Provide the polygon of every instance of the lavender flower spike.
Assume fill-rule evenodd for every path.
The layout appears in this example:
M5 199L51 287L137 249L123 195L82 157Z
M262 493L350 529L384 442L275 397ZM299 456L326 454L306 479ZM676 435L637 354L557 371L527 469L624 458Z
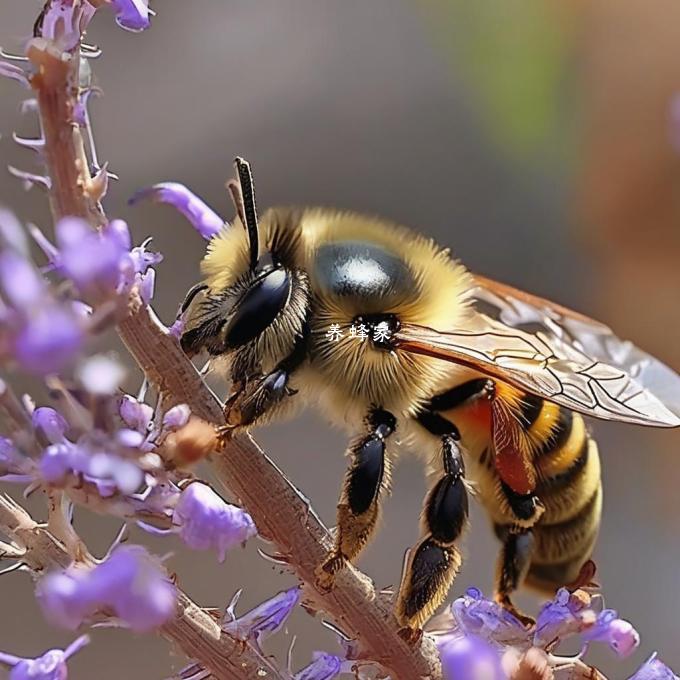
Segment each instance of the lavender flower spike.
M297 586L288 590L280 592L272 598L264 602L240 617L233 618L232 607L228 608L221 626L222 630L228 634L240 640L253 640L257 646L263 638L276 632L282 627L301 597L301 588ZM228 617L232 617L230 621Z
M680 680L668 666L658 659L655 652L636 672L629 680Z
M75 629L96 612L102 610L110 611L132 630L139 632L149 631L162 625L173 615L176 601L176 590L159 565L142 546L127 545L117 547L106 560L92 569L72 567L60 572L53 572L44 577L37 586L37 597L47 619L60 626Z
M89 636L83 635L70 644L65 650L53 649L46 652L41 656L35 659L20 658L8 654L0 653L0 662L12 667L9 676L9 680L68 680L68 670L66 664L67 660L90 642Z
M220 562L224 561L227 550L244 542L256 534L256 528L250 516L240 508L226 503L207 485L199 482L190 483L183 491L173 513L173 524L179 527L180 538L190 547L199 550L216 548Z
M133 206L143 199L149 199L154 202L171 204L184 215L204 239L210 240L225 227L225 221L201 199L190 191L187 187L179 183L167 182L158 184L140 190L128 201Z

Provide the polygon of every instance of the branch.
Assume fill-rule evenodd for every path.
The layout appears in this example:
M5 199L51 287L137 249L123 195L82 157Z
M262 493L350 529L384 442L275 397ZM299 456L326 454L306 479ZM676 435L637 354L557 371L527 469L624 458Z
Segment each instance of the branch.
M441 677L438 657L434 643L426 636L415 646L407 645L398 634L400 626L392 614L390 600L377 594L370 579L351 566L338 573L334 589L327 593L316 586L315 569L327 556L332 545L332 538L307 501L248 435L233 438L223 452L214 455L212 465L219 481L238 497L253 518L262 537L274 543L279 552L307 587L306 592L318 608L331 616L349 636L359 641L361 656L381 664L395 679L404 680ZM150 309L131 298L129 314L118 326L121 338L150 381L156 384L168 405L187 403L195 415L215 425L224 424L221 405L176 342Z
M285 676L272 665L271 661L251 646L229 636L221 630L218 623L210 614L193 602L187 594L178 589L178 595L176 616L159 629L159 634L167 640L177 645L187 657L194 659L211 672L215 680L241 680L261 677L265 680L285 680ZM65 547L50 533L46 527L35 522L27 512L7 495L0 495L0 530L23 548L20 559L36 574L52 569L69 567L72 561ZM82 555L83 561L94 563L94 558L88 553Z

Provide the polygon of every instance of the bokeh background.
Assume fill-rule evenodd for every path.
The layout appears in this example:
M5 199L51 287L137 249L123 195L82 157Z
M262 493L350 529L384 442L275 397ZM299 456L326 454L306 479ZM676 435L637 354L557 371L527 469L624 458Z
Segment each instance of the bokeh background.
M157 16L146 35L119 31L109 16L97 16L88 35L105 53L93 66L104 95L91 106L99 154L122 179L112 184L105 203L109 215L128 219L138 242L149 234L167 259L158 272L157 310L170 321L184 292L197 278L204 243L177 214L162 206L127 207L126 200L137 188L162 180L184 181L229 218L231 211L224 187L235 154L245 155L254 166L260 206L287 203L337 206L378 214L420 229L451 249L472 269L571 306L601 319L678 369L680 362L680 152L672 146L680 131L672 126L672 99L680 89L680 4L672 0L371 0L269 0L219 2L156 1ZM636 624L642 636L641 649L631 661L615 662L606 650L591 655L612 678L625 678L653 649L680 671L680 442L677 434L593 422L604 462L605 510L596 559L607 603ZM311 412L294 421L257 432L257 438L304 492L327 523L333 523L346 439ZM222 606L242 587L242 607L255 604L294 581L256 555L257 540L219 565L212 554L185 551L176 542L144 539L159 553L175 551L169 562L190 594L203 605ZM185 663L162 640L103 629L71 665L74 679L164 678ZM402 457L380 535L359 563L380 587L398 583L404 549L416 540L424 480L419 462ZM42 622L26 574L0 577L0 650L32 656L72 639ZM467 560L451 595L473 584L490 592L497 547L483 514L475 509L465 547ZM34 170L34 158L11 143L11 132L35 133L36 121L18 114L23 92L16 84L0 79L0 162ZM293 668L306 664L313 649L337 650L333 636L301 610L268 648L281 657L296 634ZM1 0L0 45L16 50L27 37L41 4L30 0ZM0 203L12 206L22 218L48 227L47 201L36 188L25 194L18 180L0 174ZM117 529L116 523L77 512L77 525L94 549L103 552ZM539 603L527 595L522 603L534 612ZM131 368L130 387L139 379Z

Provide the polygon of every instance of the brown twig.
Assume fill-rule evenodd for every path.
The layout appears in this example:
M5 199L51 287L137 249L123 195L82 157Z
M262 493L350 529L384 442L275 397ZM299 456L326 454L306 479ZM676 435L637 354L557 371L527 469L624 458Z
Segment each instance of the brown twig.
M319 609L330 615L347 634L358 641L361 655L380 663L396 679L441 678L440 666L434 643L425 635L418 645L410 646L398 635L399 625L391 612L391 603L377 594L369 578L351 567L339 573L333 591L325 592L316 586L315 569L327 556L332 543L330 535L306 500L249 436L241 436L233 439L224 451L213 457L212 464L219 481L238 497L253 518L261 535L275 544L280 554L308 587L306 591ZM119 335L149 379L163 394L166 405L187 403L194 414L215 425L224 423L222 407L177 343L148 307L132 297L128 316L119 324Z
M239 680L257 678L268 680L285 680L285 676L264 656L251 646L233 638L222 632L216 620L206 611L193 602L187 594L178 588L176 616L159 629L159 634L176 645L186 656L198 660L202 666L209 670L216 680ZM57 568L65 568L73 562L65 546L54 537L46 527L35 522L25 510L8 496L0 494L0 530L23 548L20 559L36 574ZM81 546L80 561L94 563L94 558Z

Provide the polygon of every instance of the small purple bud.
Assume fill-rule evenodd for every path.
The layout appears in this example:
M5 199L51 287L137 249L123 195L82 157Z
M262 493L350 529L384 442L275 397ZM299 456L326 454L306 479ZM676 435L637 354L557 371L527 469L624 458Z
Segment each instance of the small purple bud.
M494 601L486 599L478 589L470 588L463 597L458 598L451 604L451 613L461 629L466 633L477 635L488 640L503 644L518 644L527 641L528 637L527 631L520 621L503 607Z
M33 307L43 302L46 292L45 282L32 265L16 252L6 250L0 254L0 284L6 299L18 311L22 313L28 308Z
M149 268L144 275L138 275L139 279L139 285L138 289L140 298L145 305L149 305L153 297L155 289L155 269Z
M71 568L65 571L48 573L38 584L36 590L36 596L45 617L51 624L71 630L77 629L81 624L95 609L91 600L88 585L89 573L83 569Z
M158 563L141 545L124 545L116 548L107 560L98 565L91 574L90 588L98 601L107 605L132 629L139 632L149 631L165 623L174 613L176 601L176 589Z
M129 228L126 222L120 219L114 219L105 225L101 232L106 235L117 244L120 249L126 251L130 251L132 247L132 241Z
M114 292L119 282L121 270L121 261L125 253L120 244L120 235L114 231L106 234L95 232L83 219L67 217L60 220L56 226L57 243L60 251L60 270L64 275L72 280L81 292L93 291L99 293L109 293Z
M658 659L655 652L636 672L629 680L680 680L668 666Z
M120 430L116 433L116 439L123 447L135 449L142 447L145 440L144 434L136 430L124 428Z
M116 488L124 494L131 494L140 488L144 478L144 474L134 461L110 454L102 452L89 456L87 476L93 478L94 482L101 481L106 486L108 482L113 482Z
M440 651L442 670L444 680L506 680L506 675L502 669L501 662L498 652L485 640L474 635L466 635L454 639L447 643Z
M126 545L117 547L106 560L91 569L79 569L71 567L61 572L50 573L39 582L37 589L38 600L48 621L73 630L99 610L111 611L131 629L140 632L150 631L166 622L174 613L176 601L176 588L169 580L156 560L141 546Z
M46 652L41 656L35 659L25 659L6 654L0 652L0 662L13 667L9 676L9 680L67 680L68 674L66 663L68 659L90 642L89 636L83 635L72 643L65 650L53 649Z
M179 534L184 543L194 550L217 549L219 562L224 561L228 550L244 542L256 534L256 528L249 514L236 506L226 503L207 485L199 482L195 482L188 485L182 492L173 514L173 524L179 527Z
M223 631L240 640L252 640L258 645L263 638L280 630L298 602L301 595L301 588L297 586L286 591L282 591L270 599L259 605L245 614L233 620L223 620L221 627ZM228 611L227 615L232 612Z
M573 596L566 588L561 588L557 592L553 600L544 604L537 618L533 643L539 647L544 647L557 639L564 639L583 630L596 621L596 614L581 601Z
M38 375L57 373L76 358L84 342L84 334L77 320L70 311L54 303L48 303L29 317L15 339L14 355L25 371Z
M187 424L191 413L189 406L185 404L180 404L170 409L164 414L162 423L163 425L163 429L172 430L176 430Z
M95 355L86 359L78 368L77 375L84 388L91 394L100 396L113 395L117 390L125 376L125 370L121 364L113 359L104 355Z
M313 662L294 675L293 680L331 680L340 674L343 670L343 659L337 656L322 652L315 652L313 655Z
M156 265L162 262L163 258L162 254L147 250L150 239L147 239L143 244L132 249L130 253L134 272L141 274L145 274L148 268Z
M616 610L606 609L600 612L594 625L583 632L583 638L588 641L597 641L607 643L619 657L623 658L629 655L639 646L640 638L638 633L629 622L618 618Z
M147 29L150 25L148 0L110 0L116 14L116 22L120 27L133 32L139 32Z
M148 405L139 401L130 395L124 395L120 403L119 412L122 419L127 426L146 435L150 429L153 416L153 409Z
M201 199L194 194L184 185L172 182L165 182L138 191L129 201L132 206L143 199L149 199L154 202L171 204L184 215L204 239L210 240L226 226L224 220Z
M67 421L55 410L49 407L39 407L32 413L32 422L34 429L41 431L51 444L55 444L63 441L68 427Z

